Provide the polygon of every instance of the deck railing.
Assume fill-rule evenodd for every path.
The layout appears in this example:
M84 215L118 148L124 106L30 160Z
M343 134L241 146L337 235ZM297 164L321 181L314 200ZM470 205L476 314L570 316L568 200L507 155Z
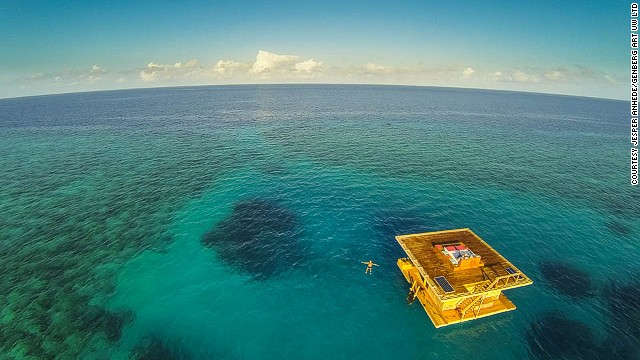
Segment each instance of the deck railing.
M490 290L507 288L525 281L527 279L521 272L515 272L517 273L499 276L495 278L489 283L485 282L476 285L472 291L467 293L463 294L463 296L471 296L480 294ZM440 297L442 300L454 298L462 296L459 293L457 294L446 294Z

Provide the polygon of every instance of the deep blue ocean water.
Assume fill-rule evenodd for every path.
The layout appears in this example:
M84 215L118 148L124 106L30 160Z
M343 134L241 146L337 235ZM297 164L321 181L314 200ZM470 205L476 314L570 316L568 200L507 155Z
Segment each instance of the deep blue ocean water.
M639 359L640 340L640 286L640 192L629 184L629 102L550 95L461 89L381 86L287 85L170 88L70 94L0 100L0 359L437 359ZM395 263L403 254L393 235L463 227L471 228L534 280L534 285L506 292L518 310L436 330L419 304L406 305L407 284ZM381 265L367 276L361 261L371 260Z

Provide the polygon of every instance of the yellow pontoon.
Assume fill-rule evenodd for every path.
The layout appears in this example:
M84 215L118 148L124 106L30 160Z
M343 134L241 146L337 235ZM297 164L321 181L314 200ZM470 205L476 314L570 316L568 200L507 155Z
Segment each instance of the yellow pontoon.
M425 233L395 236L397 240L409 257L398 259L398 266L411 286L407 300L411 302L417 297L436 328L512 310L517 308L501 291L532 284L531 280L472 231L466 228Z

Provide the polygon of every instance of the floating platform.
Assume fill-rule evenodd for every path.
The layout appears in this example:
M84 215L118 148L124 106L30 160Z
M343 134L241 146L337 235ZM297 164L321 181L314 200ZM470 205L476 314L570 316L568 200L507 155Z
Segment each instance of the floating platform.
M513 310L517 307L501 291L528 285L534 283L530 279L471 230L465 228L460 229L396 236L398 242L407 254L406 258L398 259L398 266L411 286L407 299L411 304L417 297L436 328L484 317Z

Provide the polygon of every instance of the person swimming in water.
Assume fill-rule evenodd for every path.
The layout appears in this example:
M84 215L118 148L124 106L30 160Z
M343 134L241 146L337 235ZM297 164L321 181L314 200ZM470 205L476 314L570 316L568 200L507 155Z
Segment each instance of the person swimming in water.
M367 261L369 262L360 262L367 265L367 268L365 270L365 274L368 273L371 275L372 273L372 267L375 266L379 266L379 265L372 262L372 260Z

